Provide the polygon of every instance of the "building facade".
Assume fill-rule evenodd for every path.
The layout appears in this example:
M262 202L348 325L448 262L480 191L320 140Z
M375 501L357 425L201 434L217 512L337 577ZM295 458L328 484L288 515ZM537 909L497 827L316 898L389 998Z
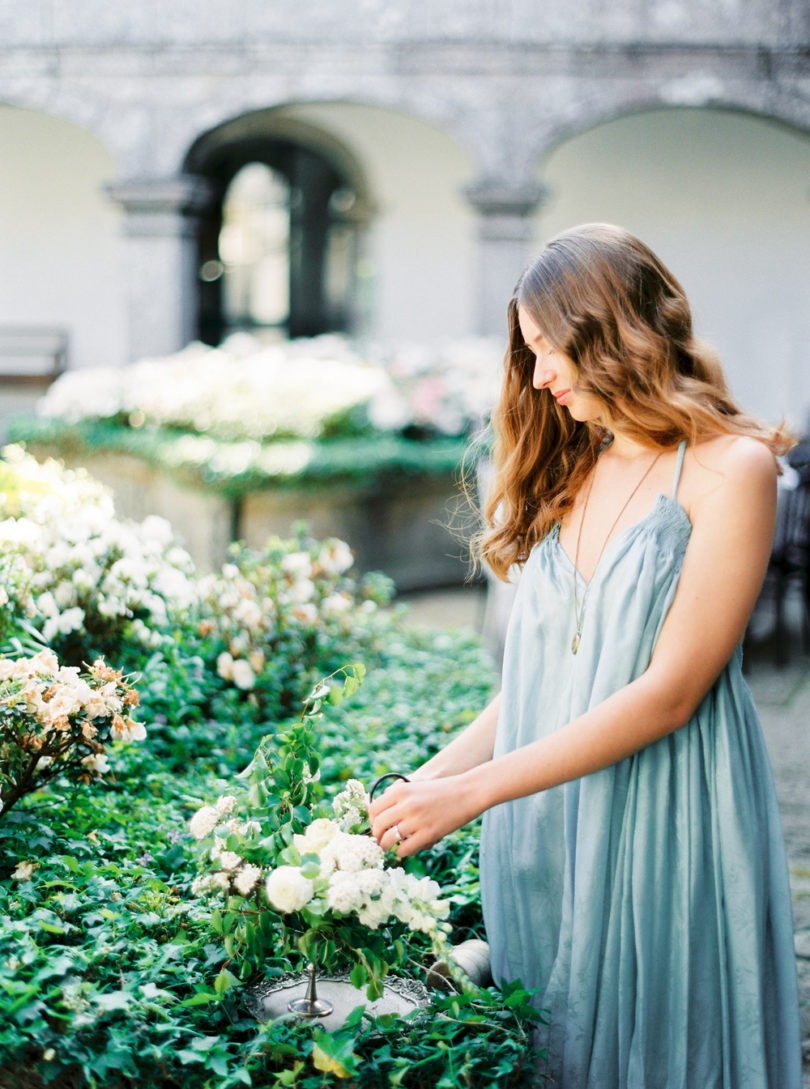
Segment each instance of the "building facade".
M719 348L736 394L753 411L805 427L810 413L810 9L804 0L623 0L607 6L592 0L450 0L432 5L406 0L325 0L308 6L288 0L234 0L226 11L207 0L139 0L115 6L95 0L0 2L0 326L62 326L70 336L70 366L98 365L169 352L198 336L211 342L245 322L301 336L339 327L371 341L420 341L504 331L505 303L522 266L542 240L565 226L594 219L619 222L652 244L681 280L694 304L698 331Z

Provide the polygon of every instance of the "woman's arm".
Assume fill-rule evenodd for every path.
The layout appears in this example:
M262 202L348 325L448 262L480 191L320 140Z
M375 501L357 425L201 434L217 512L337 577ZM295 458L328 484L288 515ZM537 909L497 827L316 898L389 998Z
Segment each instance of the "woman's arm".
M766 569L774 526L776 465L765 445L748 438L723 438L704 445L705 461L694 470L698 481L689 510L693 525L675 598L663 626L650 665L641 676L592 709L550 735L503 756L438 780L394 785L374 803L371 812L375 837L387 848L395 843L394 824L407 839L397 850L400 857L415 853L494 805L542 790L607 767L686 724L705 696L742 638Z

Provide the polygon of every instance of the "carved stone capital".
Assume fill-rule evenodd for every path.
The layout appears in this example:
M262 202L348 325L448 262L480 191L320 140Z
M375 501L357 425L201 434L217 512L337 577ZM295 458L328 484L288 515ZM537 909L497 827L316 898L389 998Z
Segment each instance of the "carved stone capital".
M126 214L125 229L127 234L135 236L185 236L194 232L193 221L210 203L213 198L213 191L209 182L204 178L192 175L178 175L166 178L132 178L106 185L105 191L112 200L122 206Z
M484 180L467 186L464 190L464 194L473 207L483 216L490 217L524 219L536 211L548 197L549 192L548 187L540 183L528 183L520 185L511 185L505 182Z

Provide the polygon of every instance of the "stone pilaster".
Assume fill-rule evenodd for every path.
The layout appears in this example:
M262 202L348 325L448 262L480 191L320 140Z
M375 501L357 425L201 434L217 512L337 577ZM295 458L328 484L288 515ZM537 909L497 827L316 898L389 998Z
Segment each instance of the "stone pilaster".
M519 275L531 256L532 228L531 217L546 197L546 188L540 184L511 185L497 182L485 182L467 187L465 195L478 214L478 282L476 308L477 332L486 335L493 334L502 335L505 331L506 306Z
M197 288L197 217L211 199L209 187L204 179L189 175L172 177L129 179L107 186L107 194L124 209L123 273L126 290L129 353L132 359L173 353L196 337Z

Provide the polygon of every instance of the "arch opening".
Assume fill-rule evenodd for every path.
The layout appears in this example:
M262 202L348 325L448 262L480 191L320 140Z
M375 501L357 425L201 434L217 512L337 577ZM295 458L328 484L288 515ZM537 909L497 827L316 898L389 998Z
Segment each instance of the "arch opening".
M354 332L359 236L370 209L362 172L347 150L325 132L287 120L270 109L230 121L201 137L189 151L184 168L207 180L211 197L200 218L198 254L198 334L204 342L215 345L236 330L246 330L268 338L313 336L328 332Z

